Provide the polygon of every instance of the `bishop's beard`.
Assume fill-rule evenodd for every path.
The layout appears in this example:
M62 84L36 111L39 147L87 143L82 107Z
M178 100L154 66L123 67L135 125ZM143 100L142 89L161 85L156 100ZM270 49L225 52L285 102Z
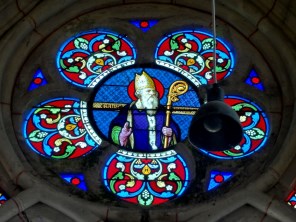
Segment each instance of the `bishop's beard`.
M145 108L148 115L154 115L156 114L159 102L157 96L152 95L146 99L142 99L142 101L141 101L144 108Z

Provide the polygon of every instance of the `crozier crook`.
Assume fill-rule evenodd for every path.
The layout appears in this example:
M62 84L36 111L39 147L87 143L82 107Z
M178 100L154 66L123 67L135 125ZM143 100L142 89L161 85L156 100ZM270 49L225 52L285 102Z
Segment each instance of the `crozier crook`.
M183 94L187 92L188 90L188 84L184 81L176 81L170 86L169 90L167 103L166 108L166 118L165 127L169 127L170 122L170 118L172 107L172 103L175 102L179 101L179 100L178 96ZM164 148L167 148L169 144L169 137L167 136L165 136L164 144Z

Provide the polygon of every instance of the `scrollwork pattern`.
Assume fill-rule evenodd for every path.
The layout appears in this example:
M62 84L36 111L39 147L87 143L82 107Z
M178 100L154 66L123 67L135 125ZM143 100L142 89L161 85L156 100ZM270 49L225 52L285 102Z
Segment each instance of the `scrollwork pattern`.
M42 103L35 108L32 109L25 122L24 135L29 146L37 153L44 156L58 159L73 158L79 157L84 155L98 147L98 146L87 132L82 121L80 111L80 102L78 99L70 98L56 98Z

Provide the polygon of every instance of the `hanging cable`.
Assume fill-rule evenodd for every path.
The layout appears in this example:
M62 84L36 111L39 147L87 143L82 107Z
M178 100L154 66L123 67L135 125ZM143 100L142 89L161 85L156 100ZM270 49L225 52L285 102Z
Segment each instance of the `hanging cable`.
M216 56L217 58L216 53L216 21L215 16L216 18L215 0L212 0L212 23L213 29L212 27L213 33L213 62L214 62L213 69L213 73L214 83L217 83L216 64L217 66L216 61Z

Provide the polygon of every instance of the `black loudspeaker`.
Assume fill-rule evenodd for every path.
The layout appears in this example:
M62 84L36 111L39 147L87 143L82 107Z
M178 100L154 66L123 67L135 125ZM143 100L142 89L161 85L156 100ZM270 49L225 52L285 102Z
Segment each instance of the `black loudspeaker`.
M212 88L208 92L208 102L202 105L197 112L193 118L189 129L188 138L190 143L195 147L203 149L209 151L219 151L228 150L235 146L239 144L242 139L243 135L242 127L238 115L229 105L224 102L224 93L218 84L214 84Z

